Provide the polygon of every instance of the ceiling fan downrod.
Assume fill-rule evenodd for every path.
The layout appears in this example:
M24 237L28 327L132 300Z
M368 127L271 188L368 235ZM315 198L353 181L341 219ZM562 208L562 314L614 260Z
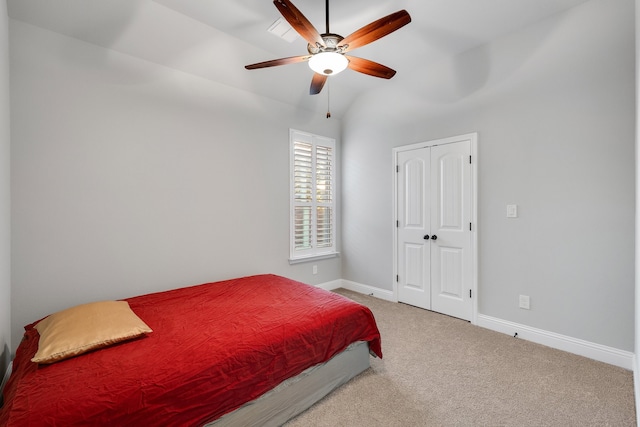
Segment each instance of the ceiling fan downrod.
M326 4L325 12L326 20L326 34L330 34L329 23L329 0L326 0L325 4Z

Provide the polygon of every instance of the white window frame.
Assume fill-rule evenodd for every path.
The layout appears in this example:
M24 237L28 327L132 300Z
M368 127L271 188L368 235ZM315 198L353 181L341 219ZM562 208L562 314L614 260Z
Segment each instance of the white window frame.
M317 135L307 132L291 129L289 133L290 157L290 250L289 263L293 264L308 261L334 257L338 256L337 247L337 223L336 198L337 193L336 182L336 166L337 162L336 143L335 139ZM308 201L295 200L295 177L294 173L295 151L296 142L311 145L312 160L311 191L312 195ZM316 159L318 147L327 147L331 149L331 202L326 202L318 199L316 175L319 169ZM301 249L296 247L296 235L295 231L296 219L296 208L310 207L310 247ZM331 225L330 229L331 237L331 242L330 246L318 247L317 243L318 231L317 232L318 222L317 216L318 208L326 208L330 209Z

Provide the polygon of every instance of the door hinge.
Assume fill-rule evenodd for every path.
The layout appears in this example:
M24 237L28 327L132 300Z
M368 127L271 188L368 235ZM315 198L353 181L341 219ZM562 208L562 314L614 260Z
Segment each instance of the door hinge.
M399 275L396 275L396 282L399 282Z
M469 293L469 298L472 298L472 291L470 288Z
M469 163L472 164L472 157L470 154L469 159Z
M469 230L472 231L472 223L470 223L469 226Z
M396 172L399 173L399 165L396 165Z
M399 220L397 220L396 223L396 227L399 228Z

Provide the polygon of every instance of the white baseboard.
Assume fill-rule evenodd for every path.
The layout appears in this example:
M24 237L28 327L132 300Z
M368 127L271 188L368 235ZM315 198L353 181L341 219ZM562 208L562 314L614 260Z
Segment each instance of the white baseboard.
M551 332L512 322L480 314L479 313L477 325L489 329L513 336L516 332L520 338L550 347L596 360L630 370L634 370L634 353L598 344L575 338Z
M356 292L392 302L398 302L394 297L393 292L388 290L384 290L379 288L350 281L342 279L341 282L341 286L342 288Z
M343 288L349 290L366 295L370 295L375 297L381 299L393 302L398 302L394 299L392 291L384 290L374 287L342 279L332 281L316 285L316 287L331 291L339 288Z
M331 291L338 288L342 287L342 281L343 280L340 279L332 281L323 283L314 286L325 290Z

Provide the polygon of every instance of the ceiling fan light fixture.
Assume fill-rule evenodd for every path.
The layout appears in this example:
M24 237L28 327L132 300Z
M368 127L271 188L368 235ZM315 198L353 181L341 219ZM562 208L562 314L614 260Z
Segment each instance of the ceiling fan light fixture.
M342 54L335 52L322 52L314 55L308 61L310 68L316 73L329 76L337 74L346 69L350 61Z

